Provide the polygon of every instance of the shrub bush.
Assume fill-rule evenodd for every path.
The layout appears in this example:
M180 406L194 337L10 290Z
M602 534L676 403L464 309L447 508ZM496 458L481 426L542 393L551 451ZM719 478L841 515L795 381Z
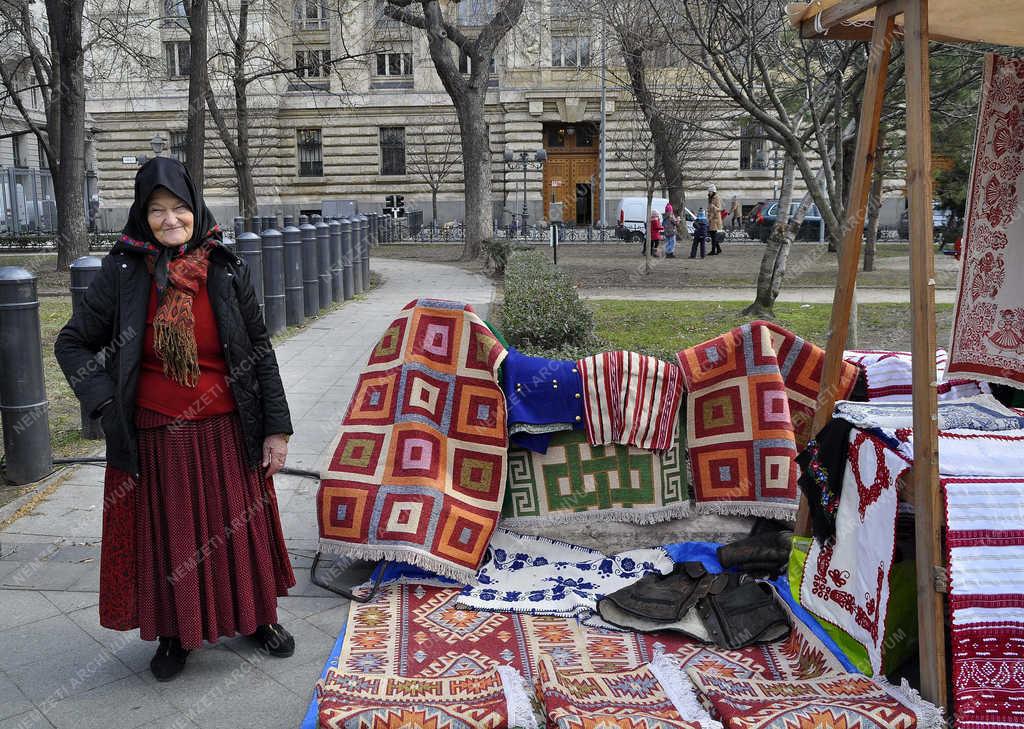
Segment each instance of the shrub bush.
M595 351L594 322L593 313L580 299L573 283L567 275L557 269L538 251L513 251L507 262L504 284L504 303L501 310L503 332L513 346L525 352L550 356L555 353L569 356L581 352Z

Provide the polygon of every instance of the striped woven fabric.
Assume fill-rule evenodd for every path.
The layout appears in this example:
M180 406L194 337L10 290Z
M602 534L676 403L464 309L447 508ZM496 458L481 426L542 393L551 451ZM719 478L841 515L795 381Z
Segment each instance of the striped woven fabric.
M584 403L584 419L588 440L593 445L618 443L656 451L665 451L673 447L682 395L683 380L680 368L652 357L625 351L613 351L578 360L578 366L583 383Z

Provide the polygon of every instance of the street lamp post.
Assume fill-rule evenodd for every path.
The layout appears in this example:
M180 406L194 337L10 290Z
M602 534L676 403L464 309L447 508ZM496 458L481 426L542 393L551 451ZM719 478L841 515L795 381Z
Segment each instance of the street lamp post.
M150 145L156 157L159 157L165 146L165 140L158 132L150 139Z
M505 150L503 157L507 169L511 170L522 169L523 180L522 227L525 231L526 222L528 217L527 194L527 173L529 169L542 170L547 157L546 152L542 149L533 153L532 158L530 152L524 150L517 153L510 150Z
M778 168L779 164L778 159L778 147L773 146L772 155L773 181L773 194L772 199L774 200L778 199L778 183L777 179L778 175Z

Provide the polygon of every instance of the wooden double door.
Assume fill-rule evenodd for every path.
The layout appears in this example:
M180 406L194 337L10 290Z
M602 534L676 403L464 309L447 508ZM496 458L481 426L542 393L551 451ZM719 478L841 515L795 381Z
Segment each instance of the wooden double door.
M599 159L597 150L575 150L571 152L562 152L554 151L549 148L547 161L544 168L543 194L544 198L544 217L549 220L550 202L562 202L563 217L562 222L567 225L589 226L596 223L599 216Z

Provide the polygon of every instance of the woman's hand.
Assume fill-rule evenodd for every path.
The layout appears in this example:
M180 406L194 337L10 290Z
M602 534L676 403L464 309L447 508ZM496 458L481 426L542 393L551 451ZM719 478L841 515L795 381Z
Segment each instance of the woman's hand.
M270 477L277 473L285 464L288 448L287 439L284 434L275 434L265 437L263 445L263 458L262 465L266 471L266 477Z

